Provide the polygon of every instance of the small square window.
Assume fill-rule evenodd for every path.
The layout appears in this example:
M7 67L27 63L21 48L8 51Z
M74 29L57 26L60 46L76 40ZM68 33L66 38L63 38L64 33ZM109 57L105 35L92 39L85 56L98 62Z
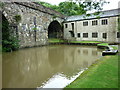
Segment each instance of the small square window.
M83 37L85 38L88 38L88 33L83 33Z
M78 33L77 36L80 37L80 33Z
M98 33L92 33L92 37L95 38L99 37L98 36Z
M107 39L105 38L107 38L107 33L103 33L103 38Z
M98 25L98 21L97 20L93 20L95 21L92 21L92 26L97 25Z
M88 21L84 21L86 22L83 22L83 26L88 26Z
M108 24L108 20L107 19L103 19L105 20L102 20L102 25L107 25Z

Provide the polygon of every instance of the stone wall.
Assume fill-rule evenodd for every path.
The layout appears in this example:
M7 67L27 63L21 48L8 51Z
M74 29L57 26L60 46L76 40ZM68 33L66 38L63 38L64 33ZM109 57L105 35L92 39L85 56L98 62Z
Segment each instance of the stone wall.
M38 46L42 45L46 45L48 40L48 27L51 22L55 20L57 20L60 24L64 20L62 15L59 13L55 11L45 7L41 5L36 4L38 3L29 2L31 3L21 2L12 2L8 3L5 3L4 7L2 13L3 11L3 14L9 22L12 28L13 26L14 30L14 35L16 35L20 41L20 46L21 48L26 47ZM20 16L21 18L21 20L17 22L16 21L15 17L17 16ZM57 16L55 19L54 16Z

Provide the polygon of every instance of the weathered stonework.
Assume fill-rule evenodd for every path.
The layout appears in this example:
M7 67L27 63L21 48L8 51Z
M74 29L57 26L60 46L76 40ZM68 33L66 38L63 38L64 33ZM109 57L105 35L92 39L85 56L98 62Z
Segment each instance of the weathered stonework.
M14 27L16 34L17 35L19 40L20 40L20 48L27 47L38 46L42 45L46 45L48 40L48 27L52 21L56 20L60 23L62 23L64 19L63 20L64 16L63 15L55 11L45 7L36 3L31 2L27 3L29 2L12 2L8 3L9 2L5 3L4 7L2 11L3 15L5 16L9 23L10 23L11 27ZM18 22L16 22L15 17L17 15L19 15L21 18L22 19ZM56 18L52 18L55 16L57 16Z

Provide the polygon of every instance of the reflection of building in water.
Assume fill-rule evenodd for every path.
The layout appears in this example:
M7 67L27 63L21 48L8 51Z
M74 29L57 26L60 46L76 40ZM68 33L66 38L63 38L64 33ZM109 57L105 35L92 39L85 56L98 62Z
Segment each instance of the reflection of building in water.
M59 73L62 73L68 78L72 77L80 71L80 69L82 69L86 68L92 64L100 55L101 57L101 53L97 51L97 48L93 47L89 47L73 46L61 45L57 45L55 46L43 47L35 48L20 50L15 52L3 54L3 87L8 88L29 88L34 88L39 86L39 87L45 82L49 80L50 78Z
M77 48L73 47L66 47L66 49L64 49L65 53L64 57L65 55L65 61L67 66L68 64L71 68L74 64L74 67L80 67L81 69L89 66L97 59L98 59L98 56L101 56L101 52L98 52L97 49L98 48L92 47L93 48L89 47L75 47Z

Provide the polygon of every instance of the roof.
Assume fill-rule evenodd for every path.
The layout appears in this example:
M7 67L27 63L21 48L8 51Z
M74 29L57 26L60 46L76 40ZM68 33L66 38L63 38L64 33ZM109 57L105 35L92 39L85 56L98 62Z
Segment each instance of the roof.
M110 10L104 11L100 11L102 12L98 15L96 16L92 14L94 13L91 13L92 15L88 17L85 15L80 15L70 16L66 18L65 22L75 21L79 20L83 20L94 19L98 17L99 16L101 18L107 17L118 16L120 13L120 8L118 9Z

